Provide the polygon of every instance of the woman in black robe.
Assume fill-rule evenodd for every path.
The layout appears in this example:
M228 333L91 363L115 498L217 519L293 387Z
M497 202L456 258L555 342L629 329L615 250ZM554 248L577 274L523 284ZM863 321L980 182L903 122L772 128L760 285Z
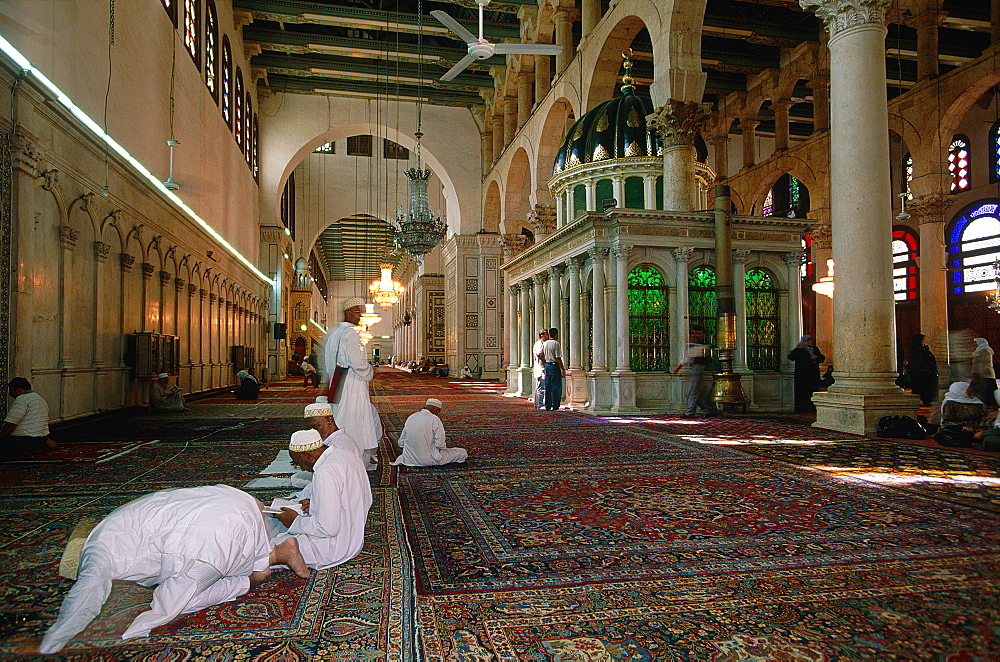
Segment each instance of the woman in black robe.
M795 363L794 376L794 411L800 413L815 413L816 409L811 400L812 394L819 388L820 382L819 365L826 358L816 346L812 336L804 335L797 346L789 353L788 359Z

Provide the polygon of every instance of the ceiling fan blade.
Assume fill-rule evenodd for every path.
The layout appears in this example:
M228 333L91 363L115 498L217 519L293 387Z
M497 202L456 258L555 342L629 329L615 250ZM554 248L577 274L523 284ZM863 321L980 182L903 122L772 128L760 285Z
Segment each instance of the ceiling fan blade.
M477 59L471 55L467 55L460 60L439 79L442 81L449 81L453 79L470 64Z
M527 44L503 43L495 45L495 54L522 54L545 55L557 55L562 52L562 45L538 44Z
M443 11L439 10L434 10L429 13L440 22L453 31L453 32L467 43L475 43L479 39L449 15Z

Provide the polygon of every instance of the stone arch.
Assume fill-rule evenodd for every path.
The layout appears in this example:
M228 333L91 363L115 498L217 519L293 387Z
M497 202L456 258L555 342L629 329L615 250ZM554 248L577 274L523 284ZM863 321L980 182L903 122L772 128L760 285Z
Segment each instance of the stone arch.
M77 225L78 230L84 226L89 226L92 237L98 241L100 237L99 232L100 224L97 219L94 207L94 193L84 193L69 204L67 216L67 224L72 226L74 217L81 216L87 219Z
M630 47L633 38L647 26L639 16L629 15L621 18L606 37L594 64L594 68L586 95L585 109L590 110L598 104L613 98L617 84L622 61L621 53ZM654 54L654 71L656 63Z
M498 184L495 180L490 182L486 194L483 212L483 230L489 232L499 232L501 223L500 189Z
M542 127L535 159L535 168L536 180L534 185L535 191L548 190L547 183L552 176L553 166L558 152L564 140L570 124L569 120L579 117L573 106L572 102L564 97L560 97L550 107L546 115Z
M518 147L512 157L507 171L503 210L504 219L526 219L530 208L530 163L527 151L522 147Z

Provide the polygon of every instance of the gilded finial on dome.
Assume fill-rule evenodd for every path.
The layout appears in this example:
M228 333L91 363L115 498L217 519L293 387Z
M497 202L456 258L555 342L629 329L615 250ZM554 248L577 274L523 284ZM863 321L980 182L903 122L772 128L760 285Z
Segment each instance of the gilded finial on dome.
M622 81L621 93L626 94L631 94L634 92L633 79L631 75L631 69L633 65L633 62L631 58L633 52L630 47L621 53L624 59L623 64L625 71Z

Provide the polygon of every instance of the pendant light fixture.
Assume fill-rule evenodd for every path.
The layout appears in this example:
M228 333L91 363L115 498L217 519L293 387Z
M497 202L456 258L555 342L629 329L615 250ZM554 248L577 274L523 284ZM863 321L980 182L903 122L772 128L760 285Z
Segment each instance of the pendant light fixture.
M369 287L369 291L375 301L385 310L387 310L397 303L404 290L403 286L397 281L392 281L392 264L385 263L380 265L381 279L373 281Z

